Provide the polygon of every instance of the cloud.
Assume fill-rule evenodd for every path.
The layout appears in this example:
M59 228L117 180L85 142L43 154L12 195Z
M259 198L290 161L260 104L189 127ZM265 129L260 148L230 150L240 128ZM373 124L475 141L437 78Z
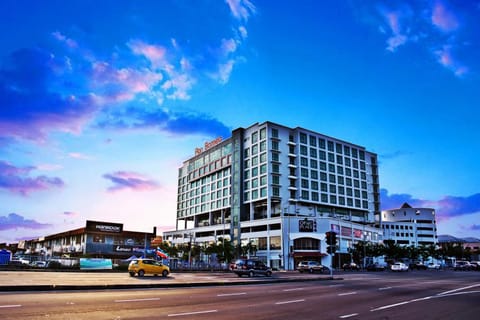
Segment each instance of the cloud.
M52 188L60 188L64 186L64 182L58 177L48 177L43 175L35 177L28 177L28 176L32 170L37 169L34 167L24 167L22 168L16 167L7 162L0 160L0 189L4 189L13 193L17 193L25 196L32 192L51 189Z
M452 56L452 49L460 50L473 40L463 39L459 36L460 27L464 22L459 19L462 9L465 14L469 6L456 6L455 11L448 5L446 1L436 0L432 1L417 2L413 1L408 2L390 1L379 4L372 1L368 4L359 8L363 12L372 10L373 14L372 19L366 19L371 23L372 20L377 26L379 31L387 36L386 43L386 50L394 53L407 44L414 44L425 49L434 56L440 65L453 72L454 75L460 78L469 73L469 68L463 63Z
M73 133L79 133L84 125L97 109L90 95L73 95L66 92L55 91L51 88L59 70L66 70L65 62L44 50L38 48L24 49L16 51L11 54L7 63L0 68L0 127L0 137L20 138L38 141L43 141L50 130Z
M91 158L90 156L80 153L76 152L72 152L68 154L68 156L75 159L86 160L90 160Z
M390 195L386 189L381 189L381 200L382 210L387 210L399 208L405 201L413 207L426 207L433 208L436 210L438 218L444 220L456 217L480 212L480 193L479 193L464 197L446 196L438 200L433 200L417 199L408 194L392 194Z
M174 135L187 135L191 134L195 135L200 134L215 137L229 137L232 131L225 125L218 120L211 117L205 114L182 112L184 113L176 113L158 109L152 110L146 110L139 108L135 108L131 107L123 111L118 111L106 114L104 118L98 123L98 127L103 128L120 130L131 129L156 129L162 132Z
M226 0L232 14L236 19L240 20L247 21L250 16L251 15L256 13L256 9L254 5L248 0Z
M10 54L0 67L0 145L8 145L20 139L42 143L46 142L51 133L81 134L88 125L97 123L97 117L109 112L120 110L133 103L147 105L151 108L159 108L168 101L183 101L191 99L192 92L196 85L227 84L237 62L246 60L240 54L240 50L248 34L245 25L247 21L257 10L249 0L230 0L226 2L232 17L230 29L232 34L203 44L198 48L194 47L189 40L175 39L171 38L159 43L149 41L134 35L123 43L118 44L108 52L108 47L101 55L88 48L62 30L55 30L47 34L48 38L45 47L36 47L17 50ZM169 131L175 128L182 130L180 134L218 131L226 131L224 126L207 117L177 112L166 124L164 130ZM198 119L203 124L214 123L214 129L197 128L190 131L182 125L186 121L196 124ZM83 43L89 40L85 37ZM132 119L133 123L139 119Z
M20 228L37 230L38 229L43 229L51 227L53 225L49 224L40 223L34 220L26 219L20 215L15 213L11 213L6 216L0 216L0 231L16 229Z
M457 30L459 26L459 22L457 18L454 13L447 8L445 4L438 0L434 5L431 18L432 24L444 32L451 32Z
M111 181L115 185L108 188L108 192L113 192L125 190L142 191L147 191L157 189L160 187L154 180L149 179L145 176L138 173L132 172L122 171L118 171L113 173L103 175L104 178Z
M76 217L80 215L76 212L66 211L62 213L64 214L63 215L70 217Z
M453 57L452 52L452 46L444 46L440 49L434 50L434 54L435 54L439 63L446 68L452 71L457 77L461 77L469 72L469 68L463 65Z

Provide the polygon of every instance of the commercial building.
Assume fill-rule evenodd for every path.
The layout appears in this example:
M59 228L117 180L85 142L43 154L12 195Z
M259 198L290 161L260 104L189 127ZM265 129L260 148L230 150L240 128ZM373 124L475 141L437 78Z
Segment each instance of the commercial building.
M191 244L204 245L221 238L231 240L236 247L249 244L255 249L255 255L273 268L294 269L299 260L316 260L328 265L332 262L326 252L325 231L337 231L338 246L333 265L349 258L348 248L358 241L381 241L381 231L373 226L380 213L377 156L363 147L299 127L293 128L270 122L265 122L233 130L230 138L223 140L219 138L205 144L203 148L197 148L193 157L185 161L179 169L176 230L163 233L164 239L174 244Z
M412 208L408 203L404 203L400 208L382 211L379 222L381 230L383 230L384 240L393 240L397 244L407 246L435 245L438 243L437 234L435 210L431 208Z
M47 258L54 256L60 256L77 257L84 256L119 259L127 258L133 255L141 256L149 246L156 233L155 227L153 233L149 233L132 231L127 231L123 229L123 224L117 223L86 220L86 226L84 227L23 242L19 249L24 249L24 254L35 256L43 256Z

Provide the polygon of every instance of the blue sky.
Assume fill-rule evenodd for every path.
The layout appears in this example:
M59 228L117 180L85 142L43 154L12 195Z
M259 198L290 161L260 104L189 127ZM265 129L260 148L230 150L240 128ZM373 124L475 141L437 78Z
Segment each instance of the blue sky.
M14 242L81 227L87 219L125 223L123 228L134 231L169 230L175 226L177 169L203 144L219 136L228 137L232 129L268 120L293 127L299 126L364 146L379 155L382 209L397 208L407 201L413 206L434 207L437 211L439 234L480 237L480 174L478 158L480 154L480 131L477 127L480 117L480 26L480 1L306 1L203 0L195 1L38 1L4 0L0 5L0 242Z

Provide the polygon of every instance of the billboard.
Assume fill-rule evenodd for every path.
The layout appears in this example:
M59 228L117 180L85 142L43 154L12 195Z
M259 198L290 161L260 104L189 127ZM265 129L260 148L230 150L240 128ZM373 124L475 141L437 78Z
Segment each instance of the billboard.
M123 230L123 224L104 222L93 221L87 220L86 223L86 230L92 232L97 232L116 233L121 233Z

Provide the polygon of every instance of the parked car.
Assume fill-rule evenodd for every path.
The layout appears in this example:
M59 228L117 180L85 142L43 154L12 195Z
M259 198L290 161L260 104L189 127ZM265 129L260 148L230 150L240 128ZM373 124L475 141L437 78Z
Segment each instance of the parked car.
M426 270L427 268L427 266L422 262L417 262L410 264L409 268L413 270L413 269L420 270Z
M456 261L454 268L455 271L468 271L473 269L472 265L467 261Z
M31 266L38 268L46 268L47 266L47 262L45 261L35 261L31 263Z
M480 271L480 261L471 261L469 262L470 270L476 271Z
M261 261L256 259L237 259L233 267L233 272L239 276L247 275L248 277L252 277L256 275L263 275L269 277L273 274L271 268L266 265Z
M402 271L407 271L409 270L409 266L404 263L400 262L397 262L391 265L391 271L401 272Z
M427 269L432 270L439 270L441 268L440 264L431 262L432 263L428 263L427 265Z
M367 271L385 271L386 267L384 264L376 263L372 263L374 264L370 264L366 266Z
M353 270L358 271L360 270L360 266L353 262L349 262L351 263L344 263L342 267L344 271L349 270Z
M139 277L143 277L146 274L153 274L154 276L161 275L166 278L170 272L169 267L160 262L153 259L142 258L140 259L136 259L131 261L128 267L128 273L133 277L136 273Z
M324 266L318 262L316 261L302 261L297 265L297 269L300 273L307 272L312 273L316 272L323 273L329 272L330 270L328 267Z

